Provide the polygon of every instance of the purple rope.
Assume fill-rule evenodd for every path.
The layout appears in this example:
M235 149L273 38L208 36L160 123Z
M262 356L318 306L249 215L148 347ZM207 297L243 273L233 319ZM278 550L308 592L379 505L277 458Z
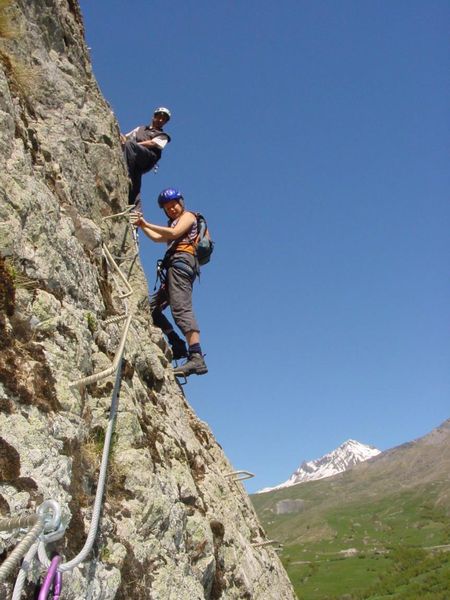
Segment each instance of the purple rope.
M53 597L58 599L60 594L61 588L61 574L57 570L59 564L61 560L61 556L56 555L52 560L39 593L38 600L48 600L48 597L52 584L55 583L55 593L58 595Z

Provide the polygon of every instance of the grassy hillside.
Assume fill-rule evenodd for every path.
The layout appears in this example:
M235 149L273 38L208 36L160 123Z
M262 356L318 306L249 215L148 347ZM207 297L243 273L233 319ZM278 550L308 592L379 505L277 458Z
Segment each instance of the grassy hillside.
M284 543L281 557L300 600L383 600L387 599L410 600L450 600L450 420L420 440L390 451L339 476L254 496L252 500L269 537ZM290 514L276 514L278 501L288 499L302 499L303 503L301 512Z

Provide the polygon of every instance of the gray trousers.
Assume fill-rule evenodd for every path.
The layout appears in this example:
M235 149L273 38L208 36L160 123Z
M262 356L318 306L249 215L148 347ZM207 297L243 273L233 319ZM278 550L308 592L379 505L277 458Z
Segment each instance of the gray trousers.
M157 292L150 297L150 306L154 324L160 328L166 333L170 332L174 328L162 312L169 306L175 323L185 336L186 332L194 331L199 332L200 330L193 310L192 301L193 284L195 280L197 272L196 260L194 256L185 252L178 252L173 255L170 260L165 281L161 286Z

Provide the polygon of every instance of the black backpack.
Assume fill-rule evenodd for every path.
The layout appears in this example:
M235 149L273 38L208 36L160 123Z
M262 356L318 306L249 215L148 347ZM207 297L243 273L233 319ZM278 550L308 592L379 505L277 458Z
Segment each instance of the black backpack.
M194 243L197 259L200 265L204 265L209 262L214 249L214 243L211 239L205 217L199 213L192 213L196 216L197 222L197 236Z

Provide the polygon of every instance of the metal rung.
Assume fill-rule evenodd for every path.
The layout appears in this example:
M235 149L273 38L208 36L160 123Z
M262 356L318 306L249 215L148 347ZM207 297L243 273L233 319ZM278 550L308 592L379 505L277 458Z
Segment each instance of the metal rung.
M120 217L125 216L129 216L130 212L136 209L136 207L134 204L130 205L123 211L122 212L107 216L102 218L102 220L106 220Z
M252 546L256 548L257 547L263 547L276 544L278 547L278 548L282 549L284 545L277 540L267 540L261 542L253 543Z
M111 367L99 372L77 380L73 382L69 383L69 388L80 386L86 386L95 383L112 375L117 371L118 367L121 362L132 317L130 313L129 315L123 329L121 339L118 347Z
M250 479L256 476L252 473L248 471L242 470L237 470L239 471L235 471L225 474L224 477L227 478L231 478L233 482L234 481L241 481L249 479Z

